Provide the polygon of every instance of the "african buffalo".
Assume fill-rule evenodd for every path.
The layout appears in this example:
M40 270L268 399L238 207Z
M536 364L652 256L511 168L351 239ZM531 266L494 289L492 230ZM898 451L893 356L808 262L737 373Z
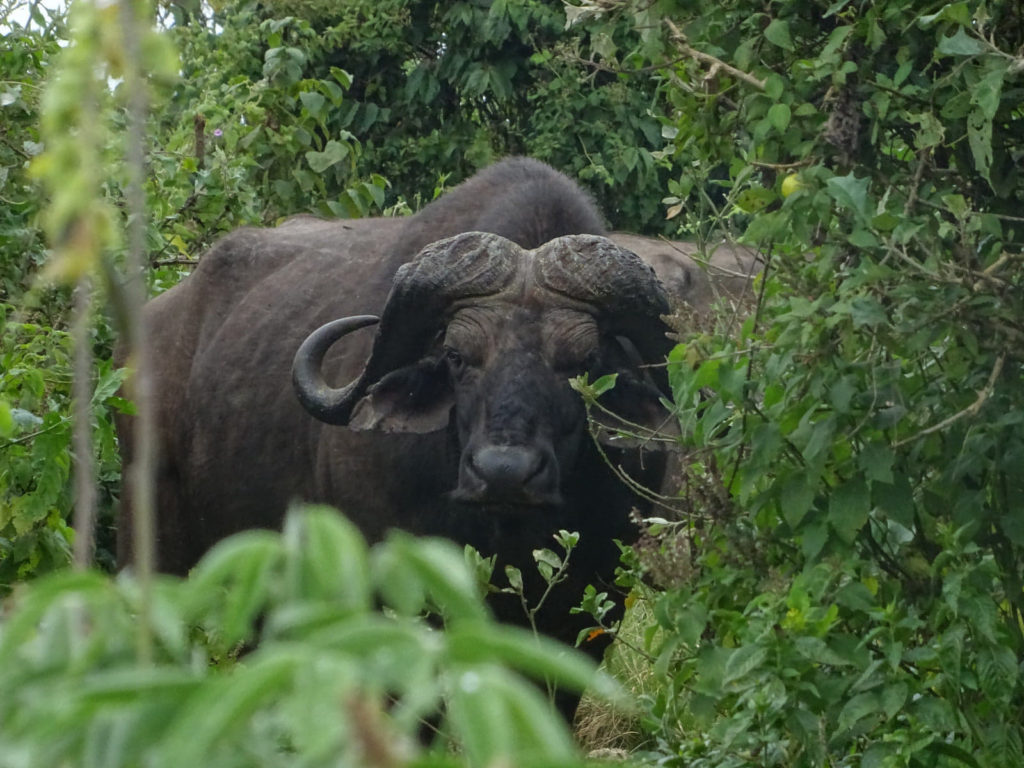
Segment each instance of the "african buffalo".
M755 249L728 243L707 244L703 253L696 243L647 237L621 232L612 232L608 236L618 245L637 254L654 269L672 302L684 302L699 312L707 311L719 299L738 299L750 291L753 279L760 271L763 265Z
M451 538L481 551L521 568L534 601L542 591L531 552L552 545L552 534L562 528L582 533L568 580L552 593L536 620L542 632L572 642L588 620L568 614L587 583L609 584L620 554L613 540L631 538L630 509L647 507L610 469L589 434L583 406L567 381L578 375L619 374L606 405L632 422L657 427L668 415L659 401L667 387L662 362L670 348L660 316L668 311L667 299L652 270L633 254L603 237L602 219L588 196L566 177L537 161L518 158L489 167L408 219L331 222L303 217L273 229L243 228L225 237L204 256L191 276L148 304L144 313L154 354L160 457L158 479L158 556L160 569L183 574L217 541L244 528L279 526L288 502L298 498L338 506L374 541L391 528ZM609 429L601 447L609 461L648 487L657 487L665 464L662 453L618 439ZM131 561L131 498L123 500L118 546L120 562ZM491 605L500 619L524 623L519 602L498 594ZM132 459L131 433L120 424L125 465ZM357 330L380 320L375 334Z

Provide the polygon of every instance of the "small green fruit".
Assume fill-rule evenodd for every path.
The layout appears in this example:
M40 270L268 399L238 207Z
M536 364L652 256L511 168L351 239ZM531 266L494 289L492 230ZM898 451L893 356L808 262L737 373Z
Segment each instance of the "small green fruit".
M804 186L797 173L792 173L784 178L781 187L781 193L784 198L789 196L798 190L804 188Z

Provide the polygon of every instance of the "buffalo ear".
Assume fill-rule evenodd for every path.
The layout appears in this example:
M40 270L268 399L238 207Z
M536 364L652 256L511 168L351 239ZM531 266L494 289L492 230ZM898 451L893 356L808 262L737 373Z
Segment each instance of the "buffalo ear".
M672 449L680 432L678 421L670 407L666 406L663 393L651 372L662 374L659 378L663 378L663 371L644 365L636 348L627 337L616 336L605 349L605 354L618 373L615 387L601 397L601 405L607 410L591 409L591 419L600 427L596 437L603 444L612 447L629 447L640 445L648 449Z
M369 431L427 433L445 429L448 425L454 396L448 381L447 370L442 360L431 357L389 373L372 386L355 406L348 427L356 431Z

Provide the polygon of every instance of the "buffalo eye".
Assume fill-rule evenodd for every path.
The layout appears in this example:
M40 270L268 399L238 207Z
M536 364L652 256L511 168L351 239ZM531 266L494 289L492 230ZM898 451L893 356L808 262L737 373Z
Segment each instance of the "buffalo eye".
M451 347L444 347L444 356L452 372L457 373L461 371L465 365L464 360L459 351Z
M595 373L600 363L600 354L596 348L585 352L579 351L575 353L567 352L556 358L553 366L556 372L563 376L572 377L588 373Z

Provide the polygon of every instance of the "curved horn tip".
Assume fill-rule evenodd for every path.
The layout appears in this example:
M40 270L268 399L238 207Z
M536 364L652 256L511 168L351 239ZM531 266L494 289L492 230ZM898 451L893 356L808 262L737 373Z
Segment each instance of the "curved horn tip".
M359 380L341 388L333 388L325 380L321 369L324 357L333 344L349 333L380 322L377 316L361 315L337 319L319 327L304 340L296 352L292 366L292 381L298 399L304 408L315 418L330 424L345 425L359 392Z

